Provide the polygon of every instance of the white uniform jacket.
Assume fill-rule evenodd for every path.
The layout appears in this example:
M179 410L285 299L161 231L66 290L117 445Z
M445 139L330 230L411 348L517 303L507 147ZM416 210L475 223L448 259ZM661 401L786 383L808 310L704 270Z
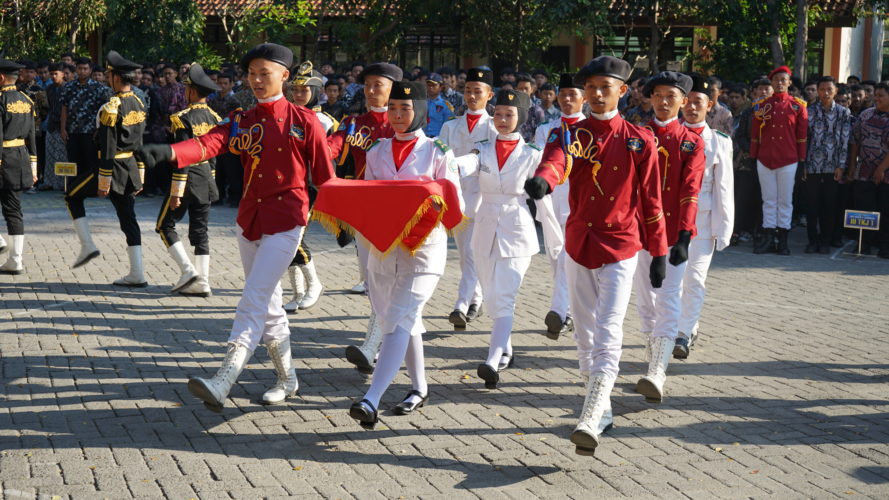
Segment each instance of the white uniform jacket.
M526 204L527 196L524 189L525 181L533 176L542 155L541 150L534 146L527 144L519 136L519 141L503 168L499 169L494 141L487 141L476 144L479 155L466 155L459 160L465 176L477 176L481 192L481 203L476 215L471 247L476 259L489 258L528 257L540 252L534 221Z
M461 202L461 207L448 207L452 209L462 209L458 168L452 152L444 145L426 136L422 130L418 130L416 143L400 169L396 169L392 151L392 139L382 139L367 152L366 180L422 180L426 181L446 179L454 184ZM397 270L419 273L443 274L445 268L447 253L447 233L440 223L429 235L423 244L415 252L413 256L401 246L396 247L389 255L384 256L375 251L371 251L368 266L369 271L394 276ZM370 246L366 240L361 243Z
M733 151L732 140L727 136L714 130L706 124L701 134L705 144L706 165L701 188L698 198L698 210L696 220L697 233L696 238L716 240L716 248L721 251L729 245L733 230L734 210L733 166L732 159Z
M494 141L497 135L491 117L483 110L480 117L471 133L468 128L466 114L455 118L444 123L438 137L443 142L451 148L455 157L459 157L467 154L476 147L477 142L486 140ZM465 206L464 215L471 218L475 216L480 200L478 181L476 177L466 177L461 179L462 194Z
M561 228L565 226L568 217L570 213L568 192L569 194L569 183L567 178L564 183L556 186L550 196L553 210ZM537 127L535 134L534 142L541 150L545 148L547 139L551 130L555 128L560 128L562 123L561 119L543 123ZM584 119L585 117L581 112L574 115L562 115L566 118L575 118ZM538 216L538 221L544 224L547 222Z

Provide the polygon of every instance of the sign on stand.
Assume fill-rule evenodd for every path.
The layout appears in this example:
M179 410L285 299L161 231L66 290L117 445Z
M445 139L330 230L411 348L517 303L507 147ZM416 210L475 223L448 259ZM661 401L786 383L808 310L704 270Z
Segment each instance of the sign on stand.
M844 228L859 229L858 254L860 257L862 247L864 230L879 230L880 224L880 213L867 211L845 210L844 224Z

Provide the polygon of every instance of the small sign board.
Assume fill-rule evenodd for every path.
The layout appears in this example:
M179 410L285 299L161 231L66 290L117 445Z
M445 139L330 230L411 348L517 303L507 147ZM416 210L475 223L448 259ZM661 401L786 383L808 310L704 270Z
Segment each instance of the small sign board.
M56 162L54 165L54 169L55 175L64 177L73 176L77 176L77 164L73 162Z
M880 213L876 212L849 210L845 210L844 227L848 228L864 230L879 230L880 222Z

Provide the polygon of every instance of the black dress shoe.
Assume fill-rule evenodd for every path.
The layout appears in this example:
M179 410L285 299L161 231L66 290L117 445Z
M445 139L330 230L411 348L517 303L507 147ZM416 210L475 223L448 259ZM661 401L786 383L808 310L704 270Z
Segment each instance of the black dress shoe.
M810 243L805 248L804 253L808 254L817 253L819 252L819 246L818 244Z
M836 238L831 241L830 246L834 248L840 248L844 246L844 243L842 238Z
M558 340L559 336L563 330L565 323L559 314L554 311L549 311L545 317L544 322L547 328L546 335L549 338L553 340Z
M497 372L513 367L515 359L515 354L509 355L503 354L500 361Z
M499 381L499 375L496 369L485 363L478 365L477 371L477 375L485 381L485 387L488 389L496 389L497 385Z
M428 399L428 394L424 395L416 390L411 390L401 403L397 404L393 409L393 413L397 415L407 415L413 412L418 408L423 407ZM413 396L421 398L419 401L413 402L407 402Z
M466 316L467 322L475 321L481 315L483 310L481 304L470 304L467 311Z
M828 254L831 252L830 247L828 244L820 244L818 250L820 254Z
M368 400L364 399L359 402L352 404L349 411L350 417L358 421L362 428L372 430L379 421L378 412Z
M449 316L448 321L453 325L455 330L465 330L467 325L468 321L467 315L458 309L455 309Z

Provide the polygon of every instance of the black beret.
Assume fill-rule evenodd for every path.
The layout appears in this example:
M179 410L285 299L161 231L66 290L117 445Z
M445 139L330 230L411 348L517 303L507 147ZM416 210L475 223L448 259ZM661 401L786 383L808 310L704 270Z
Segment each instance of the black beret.
M712 100L713 92L712 88L708 82L706 77L696 73L688 74L692 81L692 85L689 92L696 92L704 94L708 96Z
M677 88L687 95L692 87L692 79L688 76L679 72L669 71L663 71L653 76L648 80L643 89L643 96L647 98L650 97L652 92L656 86L672 86Z
M415 81L411 82L395 81L392 87L389 98L391 100L411 100L418 101L427 99L427 92L425 83Z
M395 65L387 63L375 63L366 67L358 76L358 84L364 84L366 76L379 76L387 78L395 82L401 81L403 77L403 73L402 69Z
M291 50L286 47L277 44L269 43L263 43L252 48L243 56L240 62L241 66L246 73L249 69L249 65L253 59L263 59L280 64L289 70L293 63L293 54Z
M107 69L119 73L129 73L142 68L142 64L137 64L122 57L117 51L110 50L106 58Z
M296 74L292 81L293 85L304 86L323 87L324 82L321 74L313 69L313 65L309 60L301 64L295 72Z
M495 105L500 105L513 106L520 109L529 109L531 105L530 97L524 92L513 90L501 90L496 94Z
M621 59L610 56L600 56L595 58L582 67L574 77L574 81L579 85L583 85L588 77L595 76L605 76L615 78L625 82L630 76L632 69L629 63Z
M568 73L564 73L560 75L558 87L559 89L566 88L572 88L583 89L583 83L579 83L575 82L574 75Z
M10 73L18 71L24 68L25 66L14 61L4 59L0 59L0 73Z
M481 82L493 87L493 71L489 69L476 67L467 71L466 76L466 82Z
M192 63L182 83L196 87L201 93L206 94L221 90L221 88L209 77L198 63Z

